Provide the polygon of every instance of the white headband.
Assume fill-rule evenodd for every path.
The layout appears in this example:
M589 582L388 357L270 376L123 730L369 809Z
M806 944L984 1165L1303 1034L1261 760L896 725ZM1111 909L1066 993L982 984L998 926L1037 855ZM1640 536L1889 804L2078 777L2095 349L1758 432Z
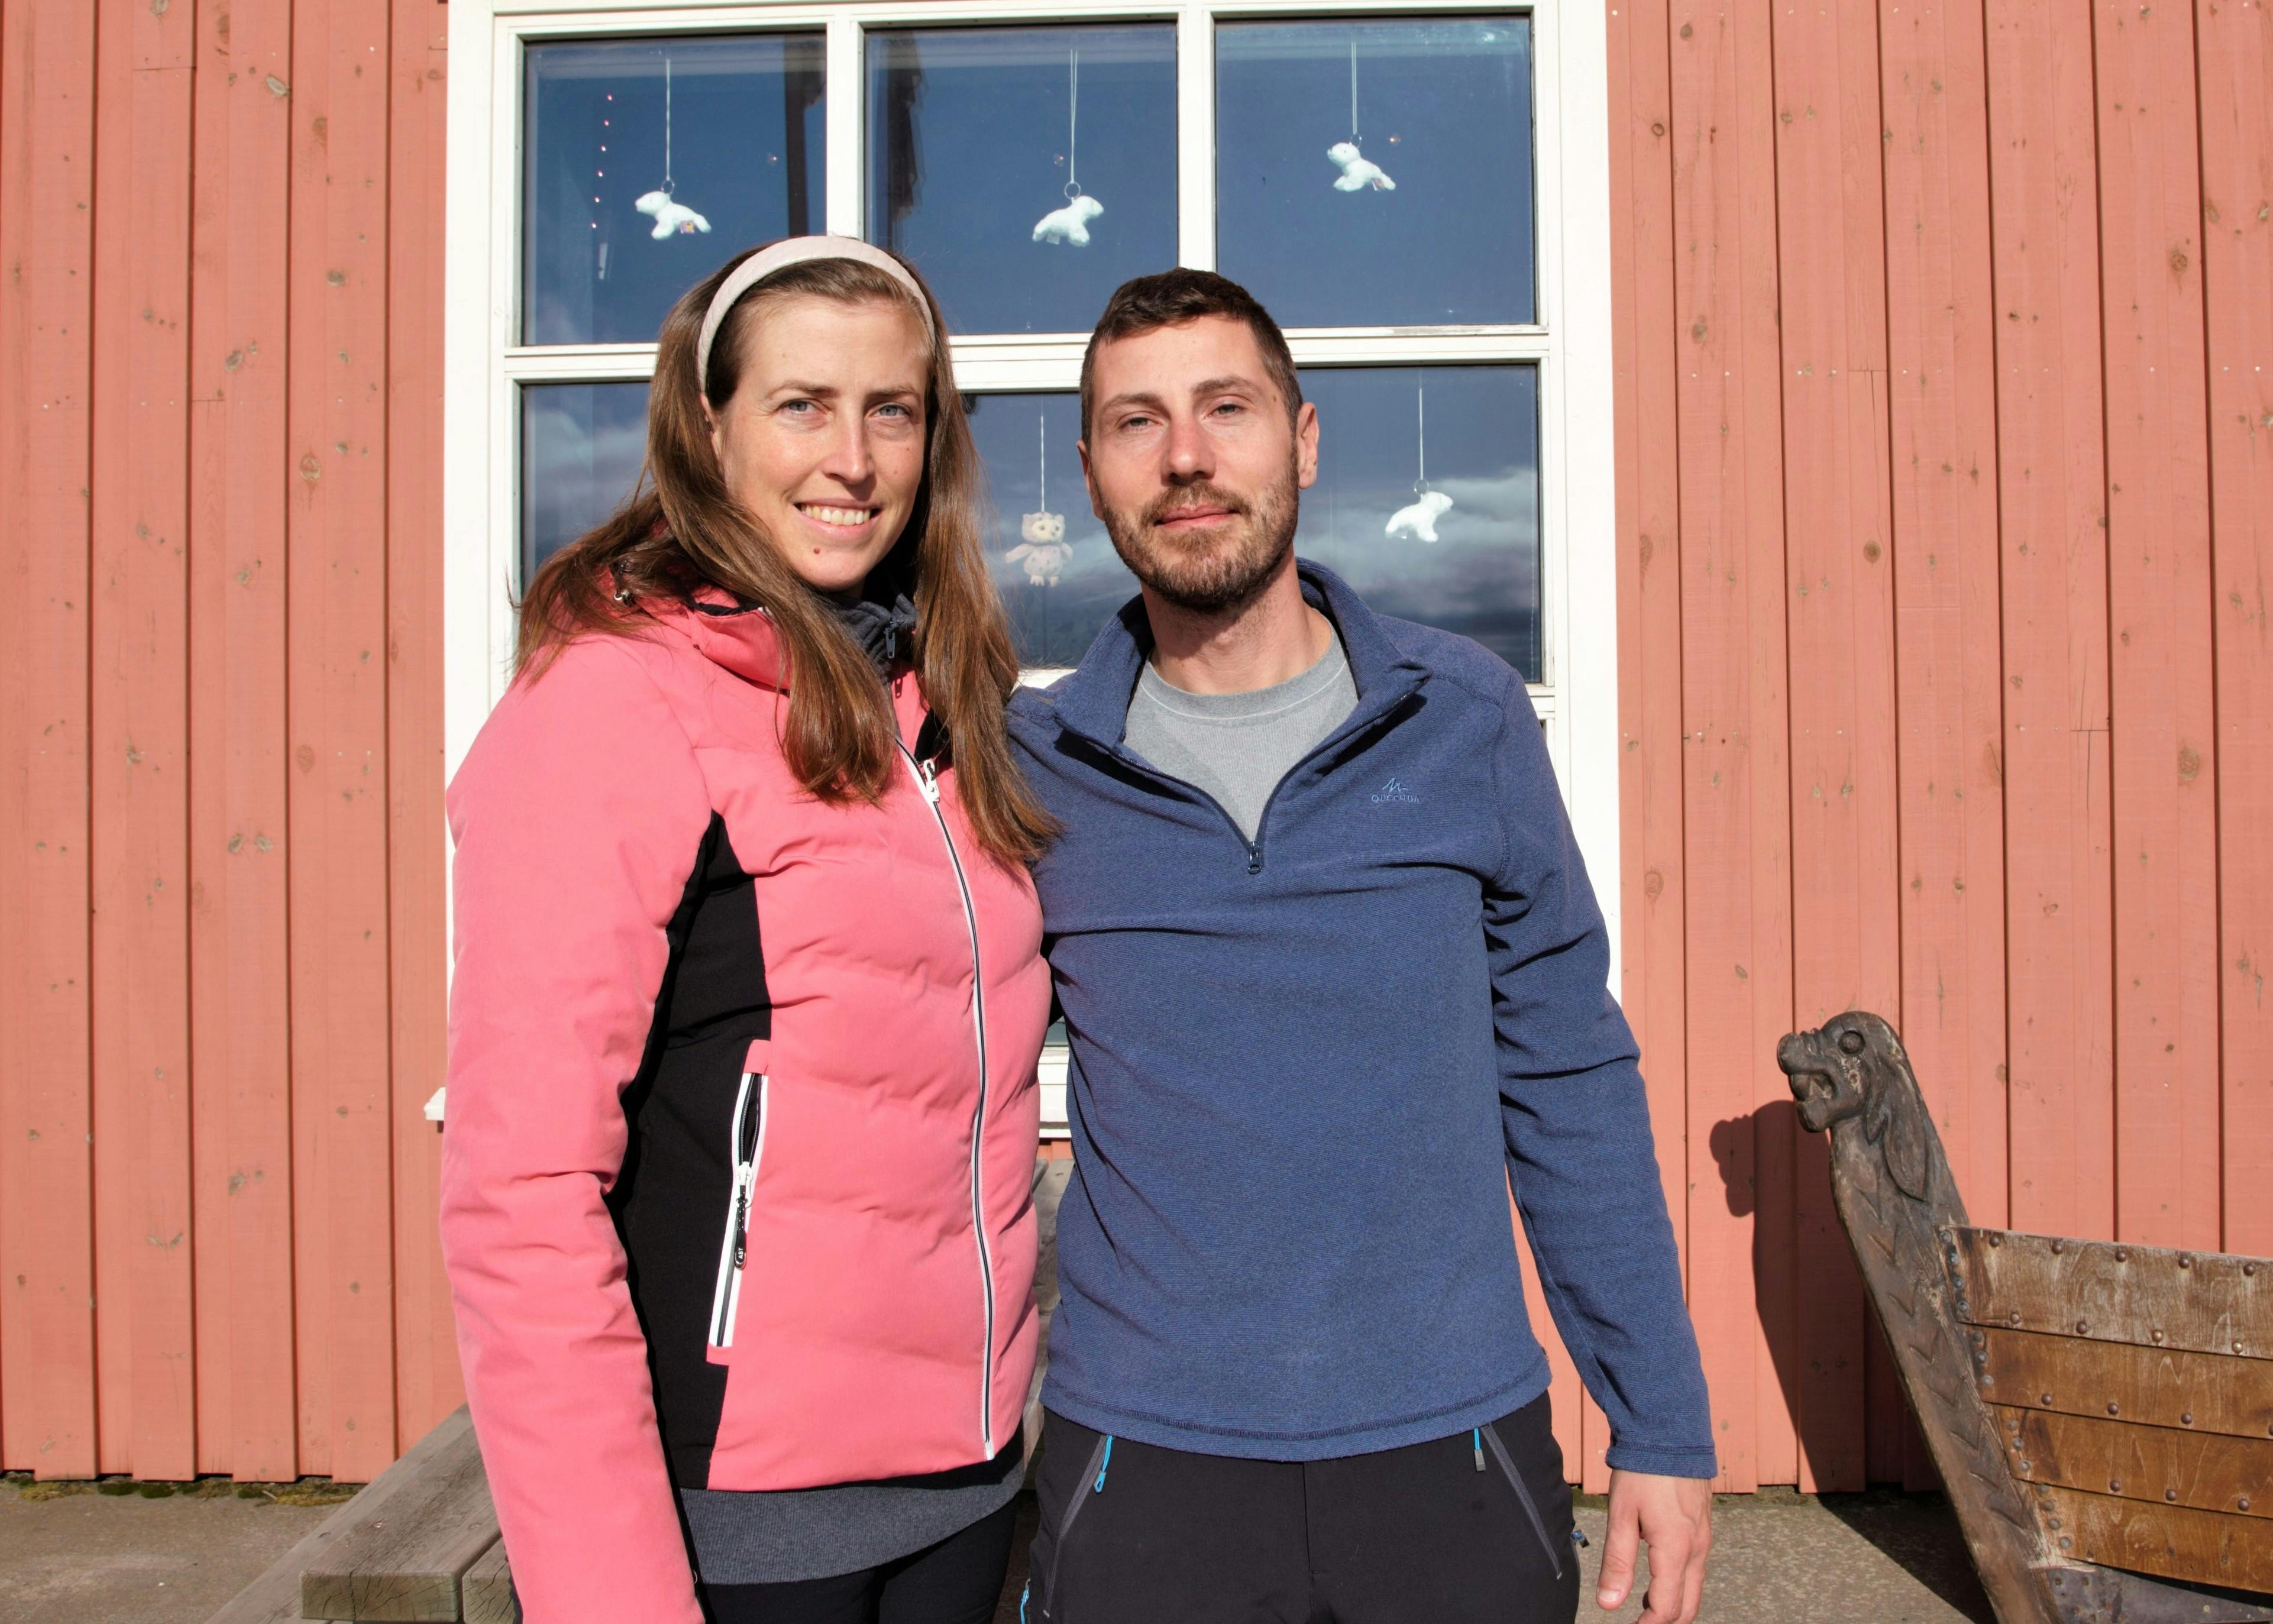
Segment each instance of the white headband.
M697 355L698 386L707 391L709 361L716 336L728 311L754 285L790 265L815 260L839 258L853 260L881 271L905 288L913 299L934 346L937 342L929 303L914 277L892 256L859 239L836 236L816 235L784 239L750 255L735 268L713 296L701 328Z

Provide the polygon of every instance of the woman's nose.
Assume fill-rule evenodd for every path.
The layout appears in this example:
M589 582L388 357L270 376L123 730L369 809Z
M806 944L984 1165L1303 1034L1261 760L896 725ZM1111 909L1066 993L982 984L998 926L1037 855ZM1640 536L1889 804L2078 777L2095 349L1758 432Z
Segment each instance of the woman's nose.
M874 460L868 442L868 429L865 415L846 421L834 436L821 465L821 471L851 487L864 483L873 475Z

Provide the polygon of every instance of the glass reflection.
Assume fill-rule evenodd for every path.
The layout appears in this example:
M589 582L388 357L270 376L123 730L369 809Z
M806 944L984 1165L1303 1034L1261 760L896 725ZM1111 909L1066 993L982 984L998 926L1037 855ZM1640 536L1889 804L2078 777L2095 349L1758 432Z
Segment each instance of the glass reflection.
M523 341L530 345L653 341L671 303L739 248L819 228L824 190L824 45L819 34L535 43L526 54Z
M1284 327L1528 323L1535 321L1530 25L1520 16L1428 20L1222 24L1217 30L1218 254L1222 273L1249 287Z
M643 465L648 383L641 382L527 385L521 391L521 562L525 583L549 557L606 519L632 493Z
M875 30L868 34L868 236L919 265L956 333L1087 332L1121 281L1176 263L1175 61L1172 26Z
M1376 610L1472 636L1534 681L1541 677L1538 369L1523 365L1315 369L1302 372L1303 389L1321 415L1320 478L1301 498L1296 550L1343 574ZM1022 662L1030 668L1076 665L1106 618L1138 590L1090 507L1077 462L1078 398L1069 393L969 396L973 438L985 462L995 514L987 541L990 565L1011 619Z
M1376 611L1460 632L1489 647L1530 680L1541 679L1538 368L1521 364L1414 368L1315 368L1300 373L1305 394L1317 408L1321 424L1320 478L1302 498L1296 549L1343 575Z
M986 466L993 513L986 543L990 569L1010 618L1021 663L1029 668L1076 665L1105 620L1137 591L1136 582L1121 564L1102 524L1091 513L1076 449L1080 433L1078 395L1070 393L992 394L965 397L973 440Z

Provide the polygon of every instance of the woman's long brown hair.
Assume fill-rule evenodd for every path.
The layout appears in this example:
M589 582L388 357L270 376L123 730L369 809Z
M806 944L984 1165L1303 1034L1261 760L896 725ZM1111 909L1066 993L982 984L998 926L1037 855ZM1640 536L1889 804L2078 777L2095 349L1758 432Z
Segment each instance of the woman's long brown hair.
M707 585L768 612L789 677L783 743L788 765L806 790L826 802L877 801L898 771L896 729L886 687L823 599L800 579L727 487L705 420L703 399L723 410L737 389L746 334L769 307L797 296L916 309L909 292L885 273L851 259L805 260L767 278L735 303L716 333L707 379L695 376L698 334L714 292L746 255L738 256L679 300L664 321L649 399L646 463L632 497L604 523L551 558L537 573L519 608L516 674L536 681L564 646L581 636L638 634L649 623L626 603L641 597L689 602ZM962 802L978 840L999 859L1031 860L1056 830L1012 761L1002 712L1019 671L1006 620L980 551L980 468L942 338L933 341L926 399L926 473L904 533L877 571L888 580L909 579L917 616L913 655L928 705L947 729ZM926 286L930 333L944 335L944 321Z

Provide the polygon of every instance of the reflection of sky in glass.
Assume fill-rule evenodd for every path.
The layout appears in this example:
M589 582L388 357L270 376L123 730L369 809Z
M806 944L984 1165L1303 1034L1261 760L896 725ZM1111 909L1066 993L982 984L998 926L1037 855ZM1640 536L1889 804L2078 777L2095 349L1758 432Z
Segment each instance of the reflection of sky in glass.
M644 382L526 385L521 391L522 453L521 551L524 583L546 558L606 519L631 493L643 464L648 385Z
M1137 592L1137 584L1121 562L1102 524L1091 513L1076 450L1080 432L1078 395L1067 393L967 396L973 438L986 467L993 512L985 537L990 568L1010 618L1021 662L1029 668L1076 665L1104 620ZM1015 560L1005 556L1024 545L1021 523L1026 515L1046 512L1061 516L1067 552L1043 547ZM1044 432L1046 436L1046 491L1041 486ZM1053 564L1058 568L1056 585L1044 584Z
M869 131L868 236L908 255L924 272L956 333L1089 332L1113 289L1129 277L1173 266L1177 260L1174 36L1170 24L1124 26L871 31L867 37ZM1085 222L1089 243L1035 242L1032 235L1044 216L1068 206L1069 169L1104 212ZM1077 142L1069 145L1069 63L1079 49Z
M1297 550L1344 575L1376 610L1473 636L1534 681L1540 675L1537 373L1532 365L1305 369L1302 384L1321 415L1320 478L1301 498ZM970 419L996 513L986 538L991 568L1011 618L1022 662L1029 666L1075 665L1104 621L1138 589L1089 507L1075 448L1079 431L1077 396L1069 393L976 395ZM1427 489L1452 500L1432 521L1438 541L1385 534L1391 519L1416 500L1421 453L1416 394L1426 385ZM1022 544L1022 517L1042 510L1062 515L1066 543L1054 587L1030 578L1029 558L1039 571L1053 561L1046 555L1005 558ZM1047 430L1049 496L1046 511L1038 494L1041 431Z
M1221 272L1248 287L1285 327L1533 322L1534 318L1530 35L1527 19L1484 17L1410 21L1226 23L1217 29L1218 253ZM1351 138L1351 46L1355 45L1361 155L1394 182L1394 190L1337 191L1340 169L1327 150Z
M671 303L739 249L820 228L824 192L823 37L816 34L541 43L528 48L525 127L524 342L542 344L653 341ZM651 236L658 220L634 206L665 177L665 45L670 64L670 168L675 201L701 215L710 229Z
M1301 382L1321 419L1320 479L1302 498L1296 550L1342 574L1376 611L1442 627L1477 640L1534 681L1541 677L1539 449L1537 369L1531 365L1303 369ZM1384 534L1391 519L1416 500L1421 454L1417 393L1425 385L1427 489L1452 501L1432 522L1438 542Z

